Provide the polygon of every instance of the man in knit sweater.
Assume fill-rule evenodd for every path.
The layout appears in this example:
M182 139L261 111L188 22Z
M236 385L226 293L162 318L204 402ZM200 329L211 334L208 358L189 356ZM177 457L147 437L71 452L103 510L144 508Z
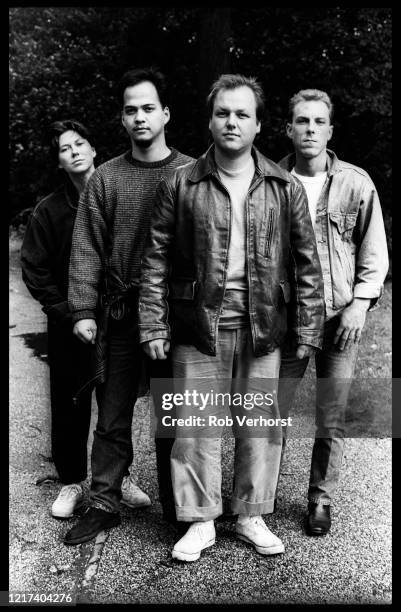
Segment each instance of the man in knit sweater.
M119 94L122 105L122 123L131 139L131 150L101 165L93 176L80 202L74 232L70 268L69 302L75 324L74 333L82 342L94 344L99 352L102 348L101 339L107 336L107 368L104 380L97 388L98 418L92 449L92 478L89 507L78 523L65 536L65 544L78 544L94 538L101 530L120 524L119 506L123 476L133 457L131 426L134 405L137 397L143 356L139 343L137 323L137 290L140 274L140 262L158 181L172 170L187 163L192 159L167 146L165 139L165 127L170 117L165 97L166 93L164 76L152 68L131 70L124 74L119 85ZM159 465L168 466L171 444L169 440L162 441L170 443L157 449ZM159 482L171 478L167 472L159 477ZM162 377L167 376L159 369L153 376Z

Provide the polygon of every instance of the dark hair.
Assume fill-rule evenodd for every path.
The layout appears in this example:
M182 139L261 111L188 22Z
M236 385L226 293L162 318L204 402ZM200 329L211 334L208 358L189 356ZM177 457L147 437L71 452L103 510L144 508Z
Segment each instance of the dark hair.
M209 117L211 117L213 113L214 101L219 91L226 89L233 89L244 86L250 88L254 94L256 102L256 116L259 122L263 120L265 111L265 98L263 90L256 78L252 77L246 77L240 74L222 74L213 84L206 100Z
M167 86L165 77L156 67L150 66L152 67L144 68L130 69L123 74L117 86L117 93L120 104L124 105L124 93L126 88L134 86L145 81L151 82L156 88L160 102L163 108L168 106Z
M334 107L332 103L330 98L327 93L321 90L317 89L305 89L301 90L292 96L289 101L289 122L291 123L293 119L293 115L294 109L296 104L303 101L320 101L324 102L327 106L329 111L329 117L331 122L332 120L334 111Z
M90 142L91 142L91 136L87 128L81 123L74 120L68 119L53 122L48 129L48 139L51 157L56 161L58 161L59 151L59 140L61 135L65 132L70 130L78 133L82 137Z

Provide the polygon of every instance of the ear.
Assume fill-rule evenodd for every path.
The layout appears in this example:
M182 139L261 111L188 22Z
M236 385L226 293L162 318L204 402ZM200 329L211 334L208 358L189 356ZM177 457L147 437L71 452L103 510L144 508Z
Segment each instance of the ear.
M170 112L168 107L166 106L163 110L165 117L165 125L169 122L170 118Z
M93 155L94 159L96 157L97 153L94 147L92 147Z
M331 140L333 133L333 125L331 125L329 131L328 139L327 139L328 141Z
M261 122L259 121L258 120L257 125L256 134L259 134L261 130Z
M288 138L292 139L293 133L292 128L292 124L287 122L286 125L286 134Z
M125 127L124 114L125 113L121 112L121 122L123 126L124 127Z

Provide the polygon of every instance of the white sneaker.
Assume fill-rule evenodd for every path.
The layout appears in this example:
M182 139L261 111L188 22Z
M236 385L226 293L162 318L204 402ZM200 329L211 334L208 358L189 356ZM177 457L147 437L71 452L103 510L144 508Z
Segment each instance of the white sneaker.
M215 533L214 520L203 522L193 522L184 536L176 543L172 552L172 558L173 558L183 561L196 561L200 556L202 550L215 544Z
M284 546L281 540L270 531L261 516L250 516L237 521L236 526L236 533L238 538L253 545L258 553L265 555L270 555L282 553L284 552Z
M124 477L121 488L122 494L121 503L131 508L136 508L150 506L151 502L149 496L136 485L131 475Z
M73 484L63 486L58 496L52 505L51 512L52 516L58 518L67 518L72 517L75 509L82 505L83 501L83 490L81 484Z

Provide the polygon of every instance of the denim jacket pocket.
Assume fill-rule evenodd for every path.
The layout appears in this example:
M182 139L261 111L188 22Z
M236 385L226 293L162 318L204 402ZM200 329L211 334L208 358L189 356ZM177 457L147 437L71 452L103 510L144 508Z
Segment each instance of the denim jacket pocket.
M171 280L169 284L169 298L171 299L190 300L194 300L195 296L195 290L197 281L189 278L177 278Z
M351 213L329 212L329 216L330 220L336 227L338 232L341 236L342 240L349 241L351 240L352 233L356 223L357 219L357 213Z

